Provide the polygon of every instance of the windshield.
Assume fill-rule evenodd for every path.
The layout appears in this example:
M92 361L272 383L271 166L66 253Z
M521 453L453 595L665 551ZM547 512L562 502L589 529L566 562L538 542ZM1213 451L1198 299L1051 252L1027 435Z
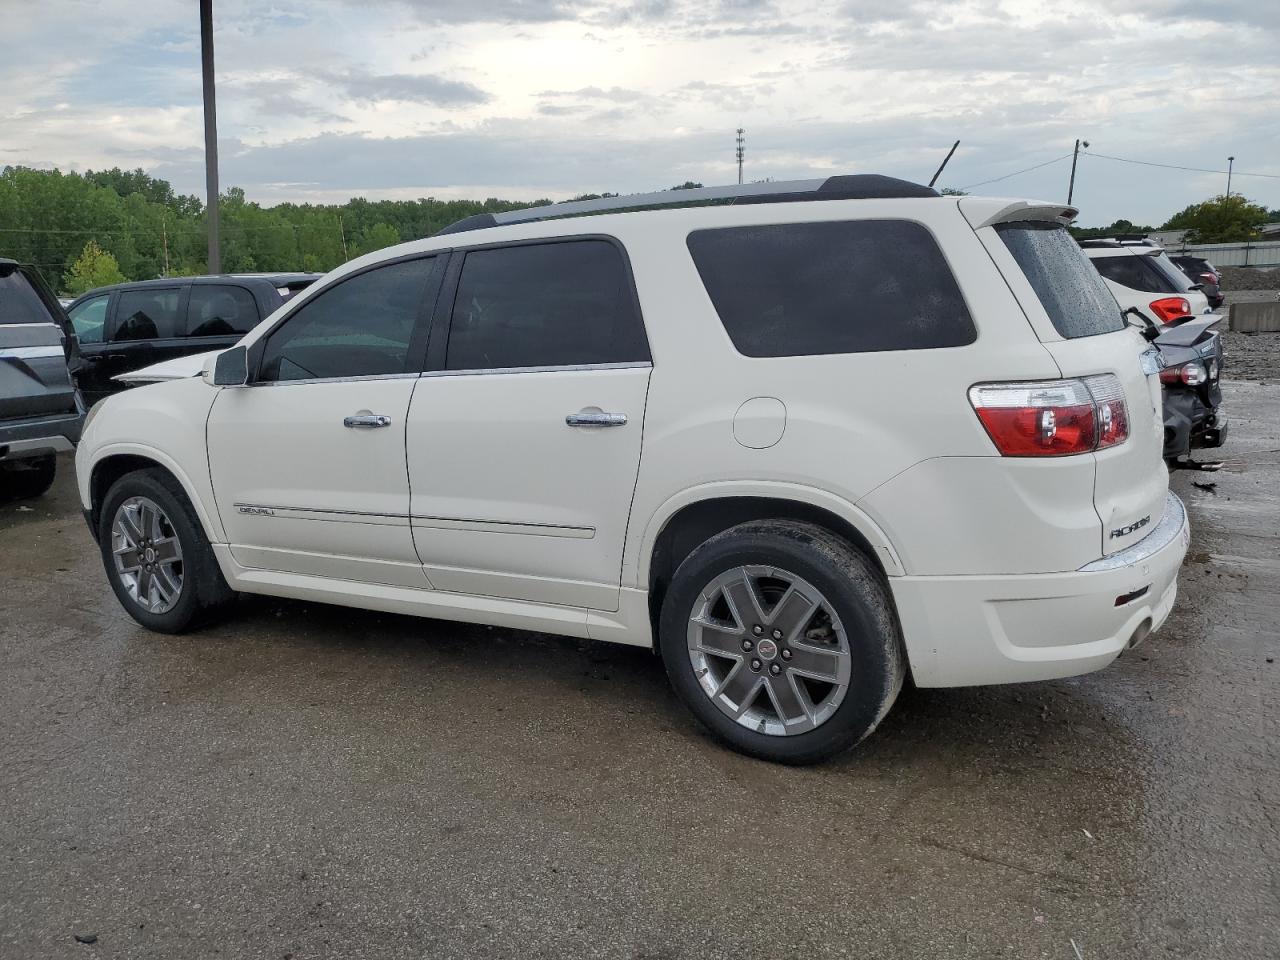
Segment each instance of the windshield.
M1117 302L1064 226L1042 221L1022 221L995 225L995 229L1023 272L1058 333L1067 340L1119 331L1125 326Z

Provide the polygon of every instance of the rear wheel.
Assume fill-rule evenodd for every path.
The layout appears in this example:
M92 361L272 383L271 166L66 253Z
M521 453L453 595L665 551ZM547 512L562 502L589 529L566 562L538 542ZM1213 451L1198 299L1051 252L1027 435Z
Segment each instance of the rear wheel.
M882 575L865 555L825 529L810 524L760 520L732 528L703 543L679 566L663 604L660 627L661 652L674 687L695 715L718 737L743 753L788 764L822 761L859 742L875 728L895 700L906 674L899 627Z
M0 497L23 499L38 497L48 491L54 481L56 473L56 456L52 454L43 456L0 462Z
M180 633L208 622L232 603L236 595L227 585L192 506L176 479L158 468L127 473L112 485L102 503L99 522L99 542L108 580L125 610L142 625L159 632Z

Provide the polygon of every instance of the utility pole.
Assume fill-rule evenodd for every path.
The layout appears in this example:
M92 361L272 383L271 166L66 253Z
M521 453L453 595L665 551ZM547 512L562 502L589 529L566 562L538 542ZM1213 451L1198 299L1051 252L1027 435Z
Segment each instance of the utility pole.
M214 59L212 13L212 0L200 0L201 59L202 65L205 151L208 237L208 272L215 275L221 272L219 233L218 201L219 193L214 72Z
M738 168L738 183L740 186L743 182L743 164L745 152L744 141L745 128L737 128L736 149L736 157Z
M1072 162L1067 201L1069 206L1072 202L1075 178L1079 151L1082 145L1087 149L1090 145L1087 140L1076 139L1072 157Z
M338 221L344 262L350 259L349 258L344 228L343 219L341 215L338 215Z
M1226 195L1229 200L1231 193L1231 183L1233 166L1234 156L1228 156L1229 165L1227 183L1227 190Z
M164 260L164 268L163 277L169 277L169 253L167 239L167 216L162 213L162 237Z

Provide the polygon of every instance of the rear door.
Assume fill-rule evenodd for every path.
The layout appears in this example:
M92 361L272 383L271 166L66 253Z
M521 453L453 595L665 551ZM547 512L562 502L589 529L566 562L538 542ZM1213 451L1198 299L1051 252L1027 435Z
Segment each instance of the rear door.
M88 369L80 380L86 403L90 404L125 387L113 380L116 375L136 370L179 355L186 340L181 336L188 284L175 283L171 285L148 285L114 291L106 315L103 338L93 343L78 335L83 363Z
M11 267L0 275L0 420L16 420L63 414L76 410L73 391L67 372L62 330L21 269Z
M977 231L1064 377L1114 376L1124 397L1128 421L1128 438L1122 443L1095 452L1094 504L1100 519L1100 554L1118 552L1146 535L1162 517L1169 479L1163 459L1162 395L1153 348L1122 317L1117 303L1060 221L1028 219L994 224Z
M459 252L440 308L452 314L446 342L433 333L430 368L419 381L411 402L407 438L413 537L428 579L439 590L607 610L618 609L623 544L639 465L644 411L651 367L649 351L627 259L620 245L604 238L573 238Z

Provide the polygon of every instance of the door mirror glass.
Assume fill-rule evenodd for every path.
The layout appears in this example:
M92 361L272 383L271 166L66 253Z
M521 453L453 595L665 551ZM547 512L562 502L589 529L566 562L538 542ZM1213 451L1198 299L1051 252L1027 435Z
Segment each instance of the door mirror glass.
M218 355L215 359L213 370L213 385L220 386L233 386L244 385L248 379L248 365L247 348L243 346L236 346Z

